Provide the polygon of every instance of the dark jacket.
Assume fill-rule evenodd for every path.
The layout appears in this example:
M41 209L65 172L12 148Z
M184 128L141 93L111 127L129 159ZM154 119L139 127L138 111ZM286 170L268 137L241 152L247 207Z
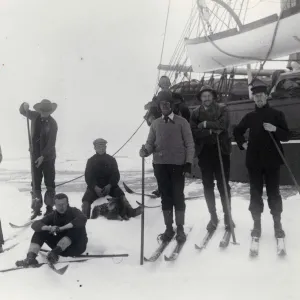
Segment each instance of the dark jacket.
M244 135L247 129L249 129L248 147L246 155L246 165L249 169L257 166L261 167L278 168L283 162L270 136L269 132L264 129L263 123L270 123L278 128L275 133L271 133L274 137L283 154L283 149L280 141L288 141L290 136L288 127L283 113L282 112L272 108L268 104L262 108L255 107L255 110L245 115L238 125L234 128L233 134L238 145L241 150L245 150L242 145L246 142Z
M69 223L72 223L74 229L78 230L78 235L83 237L81 238L87 238L86 230L85 226L86 226L87 219L85 215L78 209L74 207L68 207L66 212L63 214L59 213L55 210L40 220L34 222L31 226L33 230L37 232L41 232L42 230L41 228L46 225L49 226L57 226L61 227Z
M118 168L117 162L116 162L115 158L107 154L100 155L96 153L96 154L91 157L87 162L85 173L85 180L88 186L93 191L96 185L101 188L103 188L107 185L111 183L112 187L117 186L120 179L120 174Z
M33 151L33 158L34 160L43 155L45 161L51 160L56 158L56 151L55 147L58 128L56 121L50 116L44 120L43 120L38 112L29 110L27 115L22 103L19 111L23 115L31 120L31 135Z
M181 101L177 104L175 104L173 112L177 115L184 117L189 123L190 119L190 111L186 104L185 105L183 97L180 94L172 92L172 96L174 99L178 99ZM145 118L147 121L150 116L154 116L155 120L156 119L162 116L162 114L159 106L157 102L156 101L156 96L154 96L151 102L150 102L145 105L145 109L149 110L148 111L144 118ZM150 126L151 125L148 121L148 125Z
M228 133L229 123L229 118L226 106L213 102L209 108L205 109L203 105L200 106L193 111L191 117L190 123L195 143L196 155L199 156L205 144L213 144L217 145L216 135L213 131L220 131L219 135L220 143L222 154L229 155L231 152L231 140ZM206 121L206 128L200 129L198 128L198 124L205 121Z

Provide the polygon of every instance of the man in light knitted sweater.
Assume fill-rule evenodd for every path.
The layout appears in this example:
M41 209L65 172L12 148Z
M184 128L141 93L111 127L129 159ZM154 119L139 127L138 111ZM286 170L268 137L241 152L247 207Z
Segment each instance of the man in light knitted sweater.
M183 118L173 113L174 105L174 99L170 91L161 91L157 96L162 113L162 117L155 120L151 125L150 130L146 144L140 149L140 157L146 157L153 154L153 161L155 177L157 178L159 189L161 191L162 207L166 229L164 233L160 237L162 241L170 241L175 234L173 227L173 206L175 209L175 219L177 227L177 233L176 238L179 243L185 242L186 238L183 227L185 218L185 206L184 195L185 173L191 173L191 167L194 156L194 141L189 123Z

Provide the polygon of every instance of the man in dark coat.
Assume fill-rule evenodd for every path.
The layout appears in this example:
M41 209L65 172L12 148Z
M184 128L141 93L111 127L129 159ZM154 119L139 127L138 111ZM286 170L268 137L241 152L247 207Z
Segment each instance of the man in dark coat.
M166 229L161 236L162 241L170 241L173 237L175 233L173 229L173 206L175 209L175 217L177 228L177 233L176 238L179 243L184 242L186 239L183 226L185 217L184 187L185 183L185 173L190 173L194 155L194 144L191 130L188 122L183 118L173 113L174 105L174 99L170 91L162 91L158 94L158 98L163 116L153 121L151 125L147 141L140 151L140 157L147 157L153 153L153 157L154 173L157 180L162 200L162 207Z
M41 190L41 183L44 176L45 185L47 190L44 197L44 201L46 206L46 214L52 212L54 203L53 200L55 193L55 167L56 151L55 147L58 128L55 119L50 115L57 109L57 103L52 103L46 99L34 105L35 111L29 110L29 103L23 103L20 108L20 113L31 120L31 128L32 158L33 181L32 185L34 189L32 192L32 203L31 207L34 212L34 216L39 215L43 202Z
M145 105L145 109L148 109L147 113L144 118L146 119L148 125L150 126L152 122L156 119L161 117L162 115L159 102L157 96L154 96L151 102L150 102ZM177 115L181 116L187 120L189 123L190 117L190 113L189 109L186 105L182 96L178 93L171 92L174 99L174 106L173 113ZM170 91L171 83L169 77L165 76L162 76L159 81L158 85L162 92L163 91ZM159 189L157 189L151 193L155 195L155 196L160 197L160 194Z
M230 202L230 188L229 184L230 166L231 141L228 134L229 120L227 110L224 105L216 103L217 93L209 86L203 86L197 96L198 100L201 101L201 105L192 112L190 123L195 143L196 153L198 159L198 163L201 170L205 197L209 213L210 213L210 220L207 226L207 230L211 231L215 230L219 221L217 216L214 189L214 180L216 179L219 192L223 208L224 216L224 221L226 230L230 230L230 222L228 208L226 202L226 196L223 181L217 143L217 135L219 136L221 151L228 194Z
M108 199L108 203L104 203L100 205L95 206L92 211L92 214L91 219L95 219L99 217L99 216L103 216L109 220L119 220L121 221L126 220L126 221L133 217L135 217L141 214L142 210L141 206L136 207L138 208L133 209L132 207L125 197L113 198Z
M250 183L250 204L249 208L254 222L254 227L251 233L252 237L261 237L261 216L264 206L262 197L264 181L265 180L268 199L268 204L274 220L275 237L280 238L285 236L281 223L282 204L282 200L279 189L280 171L280 167L283 162L270 135L272 135L282 152L283 150L280 141L289 141L289 130L283 113L270 107L267 101L267 87L261 85L252 87L252 92L255 104L255 110L245 115L239 124L235 128L233 133L236 141L241 150L247 150L246 157L246 166L248 170ZM248 141L247 142L244 136L247 129L250 129Z
M101 138L98 138L93 143L96 154L91 157L87 162L85 173L85 180L87 184L87 189L82 199L82 211L88 219L90 218L91 204L97 199L108 195L112 197L121 198L125 198L125 194L118 185L120 179L120 175L116 159L112 156L106 153L106 149L107 141Z
M33 235L27 256L27 258L16 262L17 267L27 267L34 266L39 263L36 258L43 244L46 243L52 250L48 253L47 258L48 262L53 264L57 262L59 258L59 255L64 256L76 256L80 255L85 251L88 240L85 225L86 227L87 218L83 215L81 211L74 207L70 207L67 195L61 193L56 195L54 199L56 208L57 209L40 220L36 221L32 224L32 228L35 232Z

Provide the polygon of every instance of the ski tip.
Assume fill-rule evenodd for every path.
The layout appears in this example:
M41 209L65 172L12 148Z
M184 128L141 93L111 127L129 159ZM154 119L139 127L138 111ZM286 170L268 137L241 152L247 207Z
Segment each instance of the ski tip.
M63 275L67 270L69 266L70 265L67 265L59 269L56 269L56 273L60 274L58 275Z
M204 249L203 248L203 247L196 244L195 245L195 249L200 250Z

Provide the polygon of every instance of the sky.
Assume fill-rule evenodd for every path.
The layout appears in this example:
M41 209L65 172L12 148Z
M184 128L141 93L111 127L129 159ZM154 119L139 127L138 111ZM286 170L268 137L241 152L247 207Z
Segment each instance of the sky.
M19 114L19 107L25 100L31 106L45 98L57 103L58 108L53 115L59 126L57 145L58 152L64 155L87 156L93 151L92 142L95 138L102 137L108 140L108 152L114 152L123 144L143 120L144 104L152 99L156 82L168 4L168 0L130 0L124 1L82 0L25 0L0 0L0 97L1 101L0 118L0 142L4 157L21 157L28 156L28 147L26 119ZM170 14L163 59L163 63L168 63L178 41L191 10L194 0L171 0ZM252 5L261 4L249 10L249 17L255 19L278 11L279 1L259 2L254 1ZM138 150L140 146L147 139L148 127L145 123L142 128L120 155L127 155Z

